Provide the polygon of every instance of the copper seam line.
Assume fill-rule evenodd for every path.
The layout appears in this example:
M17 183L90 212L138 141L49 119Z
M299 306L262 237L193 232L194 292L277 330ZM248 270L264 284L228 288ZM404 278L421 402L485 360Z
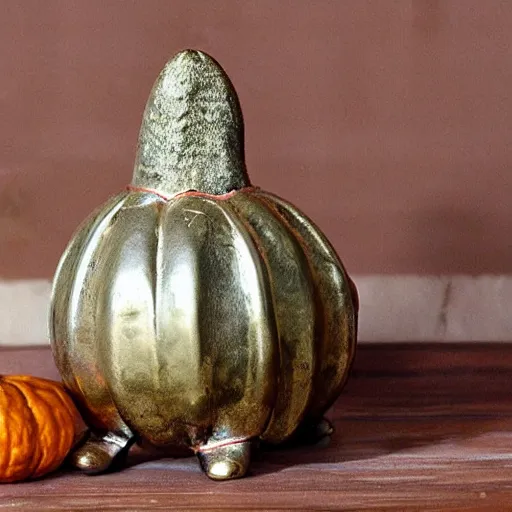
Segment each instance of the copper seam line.
M143 192L155 194L166 201L173 199L178 199L178 198L191 196L196 197L201 197L213 199L218 200L226 200L233 196L239 192L249 192L254 191L259 189L259 187L250 186L239 189L233 190L227 193L219 195L211 194L206 193L192 190L190 191L182 192L173 196L168 196L154 189L136 186L130 184L126 186L127 190L134 192Z
M251 439L247 437L245 438L239 438L230 440L215 442L210 445L201 446L197 447L197 446L192 448L195 453L205 453L221 448L233 445L240 444L247 442Z

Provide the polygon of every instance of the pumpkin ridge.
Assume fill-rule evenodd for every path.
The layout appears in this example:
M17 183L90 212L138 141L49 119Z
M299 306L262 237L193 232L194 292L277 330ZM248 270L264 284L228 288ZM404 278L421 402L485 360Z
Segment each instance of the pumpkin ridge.
M19 438L16 438L16 442L24 449L29 451L31 459L28 472L22 468L20 469L20 461L12 458L16 451L13 447L13 441L10 428L4 428L3 432L8 435L6 444L8 453L7 462L4 466L3 471L7 471L11 474L7 477L7 481L12 481L14 475L15 479L21 472L23 478L30 477L34 470L34 462L35 456L34 451L40 454L40 448L38 444L39 437L33 433L39 433L37 422L32 410L29 406L26 398L22 390L8 377L2 377L2 386L13 391L17 398L21 400L26 407L24 410L30 414L30 419L26 424L30 425L28 435L25 433L27 439L23 439L23 424L19 425L20 429L17 433ZM17 411L16 402L12 394L7 399L8 407L12 415L12 410ZM25 422L26 418L21 415L23 408L18 408L20 414L19 421ZM24 441L28 442L29 446L23 446ZM33 446L36 450L30 450ZM18 459L21 459L18 453ZM15 464L14 468L10 467ZM15 473L11 472L15 469Z
M275 215L280 218L283 223L293 235L301 247L308 264L309 270L312 276L316 276L317 272L313 264L311 252L300 235L292 225L288 218L280 212L271 194L266 192L262 192L257 194L258 199L266 204L268 208L275 212ZM318 289L319 283L317 278L313 278L313 293L317 320L315 326L315 333L314 337L315 353L322 356L325 333L325 328L326 316L324 302ZM319 380L319 376L320 364L314 370L312 379L313 384L306 411L308 412L314 404L316 382Z
M2 425L2 430L1 434L5 435L5 442L6 450L1 450L2 453L0 457L4 456L4 463L0 466L0 470L4 473L11 464L11 460L13 453L13 451L9 449L11 445L11 431L7 425ZM5 409L11 409L9 397L5 389L5 386L10 386L3 376L0 379L0 386L1 384L3 389L0 391L4 396L6 404ZM0 405L1 408L1 402Z
M237 206L230 200L229 206L242 224L249 234L254 245L266 269L267 277L270 284L272 280L271 274L271 270L267 255L258 241L257 233L249 221L245 217ZM278 331L278 327L275 298L271 284L270 289L270 297L272 304L272 315L278 348L277 353L277 362L273 363L276 366L275 381L276 388L279 389L281 377L281 337ZM263 426L259 435L265 432L272 420L274 415L274 409L278 393L277 390L273 397L273 401L270 412Z
M75 431L75 417L70 410L70 404L66 403L61 394L63 391L58 383L54 386L48 385L48 382L38 380L33 386L28 386L29 391L38 399L34 402L40 406L37 410L44 406L45 412L35 416L39 430L39 434L38 438L42 439L41 425L45 431L55 432L59 432L56 449L48 449L51 447L47 446L46 458L44 450L42 450L41 460L33 475L35 478L47 472L56 469L61 462L60 458L54 456L57 454L64 454L68 452L73 442ZM47 424L49 421L53 422L53 428ZM71 429L66 427L70 425L74 427Z
M71 396L67 393L66 389L63 387L57 392L56 393L57 398L58 396L59 401L65 408L70 418L75 418L76 414L74 412L73 407L74 409L74 404Z
M137 430L134 415L127 412L127 399L131 398L134 403L141 405L141 398L122 391L126 377L116 375L114 369L120 367L133 369L134 361L129 358L132 353L127 346L124 350L119 350L119 340L124 339L123 326L129 325L131 313L138 315L140 311L135 308L131 312L126 301L128 297L133 299L133 294L128 296L124 293L113 293L120 285L123 276L119 264L112 264L123 260L120 254L127 251L138 258L137 274L147 270L151 280L144 292L146 299L150 294L150 299L147 312L151 319L145 327L151 324L150 335L156 340L157 332L155 325L156 318L155 309L156 280L153 276L159 235L155 223L161 216L162 208L165 204L160 199L147 201L148 192L133 192L128 195L108 227L108 234L98 243L97 252L99 262L97 278L89 280L89 285L98 295L96 308L111 312L116 308L123 308L128 315L124 321L114 325L108 321L108 315L98 314L94 327L93 337L97 351L95 362L103 379L102 391L111 401L113 411L121 425L108 426L113 433ZM134 250L141 235L147 236L142 245L148 251ZM133 220L134 215L138 216L139 220L144 219L144 226L134 225ZM157 355L152 351L150 357L145 354L140 358L151 357L152 363L157 364L153 360ZM148 412L138 408L137 414L145 416ZM147 340L147 347L151 348L157 343ZM136 335L131 341L136 344L141 342ZM152 386L159 388L153 379Z
M160 327L158 323L158 309L161 293L162 295L162 285L161 272L164 267L165 262L163 254L164 247L163 234L163 222L164 214L163 214L166 204L165 203L158 207L158 212L156 216L155 237L155 244L154 253L149 264L152 268L151 284L153 305L153 330L155 338L155 344L158 344L160 339ZM155 356L158 365L158 353L155 347Z
M313 275L319 276L314 280L318 291L318 303L322 305L323 310L321 336L319 340L319 352L322 366L319 370L315 380L311 412L313 420L317 420L332 404L339 394L345 383L355 355L356 335L356 327L350 317L355 318L355 306L350 288L348 275L335 250L325 236L314 222L294 206L276 195L266 192L258 192L258 196L262 196L274 206L289 224L295 223L302 234L300 239L311 261ZM332 272L329 277L314 267L326 264ZM342 324L345 331L329 320L329 316L344 320ZM331 295L327 294L327 290L321 286L322 278L331 290ZM331 339L332 329L338 330L337 335L340 339L335 340ZM343 297L342 303L331 302L331 297ZM340 345L341 340L346 342ZM319 261L315 262L315 256Z
M255 190L250 196L251 200L255 201L263 206L276 221L281 224L302 255L305 266L305 270L308 274L309 280L311 287L311 298L314 305L314 325L312 337L313 351L313 366L310 371L310 377L312 384L308 394L307 400L304 406L300 420L297 420L296 427L297 429L301 420L305 418L310 407L314 396L314 383L318 369L317 357L319 341L323 335L324 310L322 302L319 299L316 279L314 279L315 271L311 263L311 257L299 235L284 216L280 214L275 205L264 196L264 192L260 190Z
M140 346L137 365L146 370L139 380L145 384L134 392L139 405L135 406L127 400L127 391L122 391L126 382L126 376L112 375L108 379L116 385L120 413L132 430L154 444L165 444L177 439L181 442L189 432L193 438L196 432L206 428L205 398L199 370L201 358L198 352L197 327L198 322L196 309L188 306L193 294L195 276L193 270L194 262L183 256L188 249L187 237L197 226L195 221L190 230L182 221L172 226L168 219L180 220L187 216L181 199L162 203L161 208L151 220L139 211L138 218L142 223L137 228L146 241L139 256L127 253L123 256L135 262L137 283L140 277L140 272L144 272L144 305L152 294L153 312L142 313L141 320L137 325L145 329L149 328L148 314L152 316L152 335L145 342L137 336L134 342L147 347ZM116 365L124 368L128 375L136 365L127 354L119 354ZM117 262L117 251L111 248L103 255L108 258L111 253ZM173 272L186 259L185 273ZM117 243L125 250L130 250L126 245L127 240L124 236ZM183 335L180 318L188 328ZM134 223L127 219L121 220L126 226ZM156 272L156 278L148 276L150 272ZM105 320L105 329L112 322ZM185 339L180 337L188 332L189 336ZM154 283L148 291L150 279ZM186 308L186 317L181 315ZM188 372L183 372L182 368L188 368ZM182 301L186 302L187 307L183 306ZM148 242L152 250L147 249ZM105 308L111 310L112 305Z
M67 408L60 406L63 402L59 392L52 390L50 392L50 404L53 400L54 405L52 417L59 435L58 437L60 453L63 454L67 454L72 447L75 438L76 426L76 419L74 416L70 416ZM54 453L52 457L53 461L44 471L45 472L49 470L53 471L60 465L64 458L56 458ZM72 427L70 428L62 428L63 425ZM40 476L40 472L37 476Z
M128 194L125 192L113 197L89 216L76 231L57 268L53 283L50 313L50 338L52 342L53 355L63 379L66 384L71 390L80 395L85 396L77 381L71 356L73 351L69 349L73 342L69 338L74 329L70 325L73 309L73 295L79 280L79 272L86 250L101 224L108 216L110 211L121 207L121 203L125 200ZM66 318L65 325L59 326L58 333L55 318L59 315ZM64 297L57 293L60 287L64 289ZM57 311L58 304L62 306L65 311ZM61 286L61 278L65 278L65 286ZM76 255L72 252L75 247L78 249ZM82 277L80 289L86 276ZM68 283L66 277L72 277Z
M96 381L98 374L93 379L90 369L82 371L85 362L97 368L99 375L104 382L105 378L102 370L99 366L97 354L98 350L98 344L96 337L98 330L98 326L96 321L88 325L83 323L83 319L89 316L83 312L88 303L83 297L84 292L91 293L91 265L103 251L105 243L108 238L104 235L113 227L117 215L131 195L126 192L114 198L111 208L104 207L93 225L76 259L76 264L72 282L68 286L70 290L70 296L67 309L70 313L67 316L68 327L66 332L73 333L71 339L67 341L66 352L76 356L76 349L81 343L77 334L77 317L81 318L81 329L85 327L93 331L94 341L91 354L87 357L88 361L83 360L87 352L80 351L81 359L78 363L71 358L70 367L79 394L87 404L94 418L101 420L101 426L107 430L115 431L124 425L108 387L99 385ZM101 386L102 398L108 397L108 407L100 399L94 398L95 392ZM98 284L93 279L92 284ZM71 328L69 324L75 324Z
M34 478L40 476L48 471L53 471L58 466L59 461L55 454L65 452L62 450L63 432L67 430L62 428L56 417L58 410L51 407L51 394L41 393L35 386L34 389L29 389L25 393L27 400L31 406L31 410L37 425L37 432L39 441L38 445L39 447L38 462L33 471L31 476ZM59 432L57 446L48 445L48 437L43 437L43 431L48 436L48 431L50 431L49 437L51 438L53 432ZM30 394L34 395L35 399L33 402Z
M270 192L259 189L254 189L254 195L267 201L271 205L272 205L279 215L289 223L284 214L279 212L279 205L281 205L284 209L300 218L303 225L307 226L309 225L312 229L312 233L316 239L316 242L325 246L330 253L330 257L334 259L340 268L344 276L348 281L348 274L337 252L329 240L315 222L310 217L295 206L282 198Z
M30 466L30 472L26 475L29 477L35 477L39 471L45 468L41 465L44 460L44 451L40 443L41 441L41 429L39 423L39 419L35 412L36 408L47 405L46 404L45 400L41 398L40 403L36 403L30 396L32 390L30 385L26 385L23 379L12 379L11 382L18 390L31 414L32 422L35 427L35 431L32 435L35 440L35 449L32 453L32 460ZM48 414L46 415L49 420L53 420L52 414ZM30 383L35 387L36 383ZM42 397L36 395L37 399Z
M275 378L275 372L272 366L274 364L277 329L272 301L268 301L272 294L269 288L269 279L267 269L256 244L245 230L245 226L228 202L211 201L212 205L222 214L235 235L233 239L241 242L250 258L250 265L256 274L260 274L257 279L261 289L262 297L257 303L259 307L271 309L270 314L262 313L259 329L259 337L266 332L269 338L260 340L260 347L251 343L248 344L248 357L263 357L256 367L259 374L252 377L256 380L250 384L247 379L251 377L250 373L244 374L244 389L249 402L254 401L254 394L248 396L246 392L256 386L266 386L267 388L262 396L262 390L258 391L261 396L257 399L262 401L257 413L261 416L262 411L268 408L267 414L256 421L255 417L246 417L245 424L250 424L254 428L246 427L242 428L240 432L236 431L230 432L232 436L252 437L260 435L263 425L266 424L271 414L271 402L273 402L271 383ZM226 412L216 404L217 416L217 421L222 421L221 416L230 417L229 407ZM238 254L237 261L239 263L244 260ZM247 369L252 368L248 359ZM242 415L245 413L239 409L237 413ZM239 418L236 423L243 425ZM251 403L248 408L255 407ZM214 438L218 438L214 431Z

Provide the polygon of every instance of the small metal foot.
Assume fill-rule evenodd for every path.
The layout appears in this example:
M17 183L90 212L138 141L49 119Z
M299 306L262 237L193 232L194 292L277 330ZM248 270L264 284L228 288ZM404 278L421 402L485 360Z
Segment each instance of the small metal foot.
M121 462L127 454L135 439L134 437L124 437L111 433L101 437L97 437L93 435L88 439L71 454L70 460L73 465L85 473L90 474L98 474L111 470Z
M251 443L248 441L239 441L231 442L227 441L221 444L219 443L213 443L205 445L197 450L197 456L200 462L202 468L209 477L214 480L225 480L243 477L246 473L249 466L250 460Z
M332 424L326 419L324 418L317 422L309 422L307 421L300 425L292 440L293 444L317 444L325 442L329 442L330 437L334 431Z

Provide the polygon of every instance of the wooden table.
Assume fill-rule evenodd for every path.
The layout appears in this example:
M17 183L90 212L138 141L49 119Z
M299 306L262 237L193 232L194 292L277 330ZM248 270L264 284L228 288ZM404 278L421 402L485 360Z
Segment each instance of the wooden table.
M512 510L512 345L483 344L398 344L360 345L351 380L330 414L337 431L329 446L305 447L263 453L253 463L251 476L241 480L221 483L209 481L200 471L194 458L150 460L139 453L133 453L130 468L115 474L89 477L67 470L35 482L0 486L0 510L138 510L431 510ZM0 373L28 373L58 378L48 349L0 350Z

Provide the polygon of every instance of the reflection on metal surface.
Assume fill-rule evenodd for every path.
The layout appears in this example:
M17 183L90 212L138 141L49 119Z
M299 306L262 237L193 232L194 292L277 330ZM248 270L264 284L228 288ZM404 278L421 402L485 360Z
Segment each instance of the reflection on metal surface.
M212 479L226 479L245 475L253 439L275 444L291 439L331 434L322 417L344 385L355 351L357 320L357 293L333 249L315 225L288 202L250 185L243 161L243 124L236 93L218 64L202 52L184 51L167 64L153 88L143 119L133 185L128 191L112 199L81 226L61 259L54 281L50 326L51 340L57 365L91 429L91 437L73 454L76 465L89 472L103 472L138 439L163 447L188 447L197 454L204 469Z

